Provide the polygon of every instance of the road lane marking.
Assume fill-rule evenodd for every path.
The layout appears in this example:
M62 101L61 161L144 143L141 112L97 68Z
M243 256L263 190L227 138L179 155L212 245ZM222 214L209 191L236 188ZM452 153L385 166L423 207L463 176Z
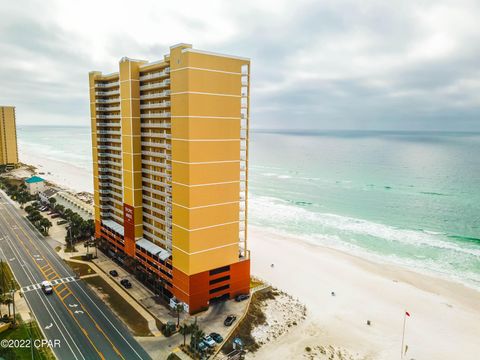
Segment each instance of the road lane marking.
M76 318L71 310L67 306L64 301L67 296L71 295L76 296L71 292L63 298L58 295L62 303L70 314L79 327L84 333L91 344L102 360L106 359L101 351L97 348L85 329L81 325ZM29 251L17 233L15 235L24 249L26 254L32 258L32 260L36 260ZM29 240L29 241L37 251L39 250L29 235L25 232L23 228L19 228ZM118 351L110 340L102 330L101 332L110 343L117 354L123 359L124 359ZM37 263L35 263L37 267L42 273L46 277L45 273ZM98 326L91 316L87 311L87 313L94 324L98 329ZM50 275L54 275L54 278L59 276L55 271ZM53 267L49 262L46 258L45 260L50 266L53 270ZM10 217L16 222L16 219L9 213ZM0 214L4 220L6 218L0 213ZM47 279L51 279L48 276Z
M44 328L48 330L49 329L53 327L53 323L50 323L50 324L44 327Z
M78 359L70 344L67 340L63 331L59 328L57 323L54 317L50 311L47 304L51 307L51 309L55 314L62 325L64 330L68 335L71 340L78 351L79 354L84 360L85 358L76 344L71 335L67 330L63 323L60 319L60 317L52 305L48 303L46 303L42 296L39 295L39 298L45 309L48 313L55 324L61 336L62 336L75 359L79 360ZM16 253L19 255L21 254L14 244L12 240L8 239L11 241L7 241L7 244L10 249L12 253ZM28 270L28 274L24 267L23 272L30 281L34 278L33 274L29 268ZM33 311L27 296L24 297L24 298L32 312ZM19 284L21 284L16 277L15 273L12 268L14 276ZM0 246L0 249L5 258L4 250ZM42 332L47 339L47 337L45 334L42 328ZM5 220L5 219L0 212L0 216Z
M31 233L34 238L39 239L39 237L37 233L29 227L27 221L18 214L15 209L7 208L7 212L12 220L19 225L20 225L19 221L25 223L24 226L20 226L20 229L37 251L39 250L31 236L27 233ZM95 302L85 291L79 284L77 281L72 284L76 284L80 290L97 310L98 310L100 314L111 326L139 358L142 359L142 357L127 339L122 334L119 330L110 320L98 306ZM53 260L59 264L59 267L68 272L72 271L67 269L66 265L59 260L57 254L53 253L53 250L44 242L40 241L41 246L52 256ZM86 311L87 314L107 340L112 346L116 353L123 359L124 358L109 338L105 333L102 328L100 328L89 312ZM78 300L77 296L72 292L73 297ZM79 301L83 309L85 309L81 302ZM50 262L46 259L47 263ZM25 246L22 241L22 245Z

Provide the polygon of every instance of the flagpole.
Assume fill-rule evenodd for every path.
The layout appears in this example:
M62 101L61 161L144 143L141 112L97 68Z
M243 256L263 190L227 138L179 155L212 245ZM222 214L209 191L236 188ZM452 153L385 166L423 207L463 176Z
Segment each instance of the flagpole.
M401 351L401 358L399 359L403 359L404 340L406 324L406 311L404 311L404 315L403 328L402 340Z

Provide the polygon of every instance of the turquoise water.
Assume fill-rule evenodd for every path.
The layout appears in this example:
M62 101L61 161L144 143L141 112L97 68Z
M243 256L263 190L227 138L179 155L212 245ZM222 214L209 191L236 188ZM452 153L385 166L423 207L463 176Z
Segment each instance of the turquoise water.
M356 255L382 262L399 264L428 273L435 273L480 289L480 134L449 133L381 132L253 132L251 136L250 150L249 219L251 224L267 227L276 232L298 236L307 241L345 250ZM60 128L20 127L18 133L20 146L34 147L40 152L47 152L66 161L75 161L91 173L90 135L89 128Z

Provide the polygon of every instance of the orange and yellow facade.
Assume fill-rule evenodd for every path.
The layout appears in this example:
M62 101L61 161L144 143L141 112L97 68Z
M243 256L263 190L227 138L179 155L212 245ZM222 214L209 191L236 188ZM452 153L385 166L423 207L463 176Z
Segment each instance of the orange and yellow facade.
M206 308L210 302L220 298L230 298L249 291L250 259L247 242L248 132L250 63L248 59L196 50L186 43L170 47L170 52L163 60L151 63L125 58L120 61L119 72L107 75L97 72L90 72L90 88L94 174L96 235L106 240L113 252L135 260L136 266L154 280L159 280L163 291L183 302L191 314Z
M0 165L16 165L18 162L18 154L17 141L16 126L15 107L11 106L0 106Z

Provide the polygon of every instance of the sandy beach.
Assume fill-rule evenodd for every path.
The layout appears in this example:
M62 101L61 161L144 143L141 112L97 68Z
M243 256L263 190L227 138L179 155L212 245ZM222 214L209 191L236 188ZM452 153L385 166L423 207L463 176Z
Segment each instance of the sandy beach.
M263 346L252 358L261 359L301 359L307 346L312 348L317 345L328 346L345 349L356 358L375 359L400 359L404 309L408 310L411 315L407 320L405 342L409 348L405 359L478 359L480 348L478 337L480 333L480 293L458 284L412 272L402 268L377 264L334 250L275 234L250 225L249 239L252 256L252 273L304 302L307 307L307 320L297 328L275 341ZM367 320L371 320L371 327L366 324ZM334 290L335 296L330 295Z
M404 311L408 310L412 316L407 319L405 342L409 347L406 359L455 359L470 360L478 359L480 348L478 337L480 333L480 292L467 288L463 285L424 275L396 266L378 264L332 249L308 243L290 236L285 236L254 226L249 226L249 243L252 259L252 274L293 296L307 306L307 318L289 332L266 344L248 358L263 359L307 359L305 347L330 346L344 350L355 359L400 359L400 354ZM91 176L86 170L74 165L23 152L21 156L22 162L36 166L46 179L74 191L92 191Z
M59 185L68 190L75 192L88 192L93 193L93 183L92 170L89 171L72 163L50 159L39 154L32 153L19 147L19 158L22 163L36 167L38 173L44 173L39 175L46 180Z

